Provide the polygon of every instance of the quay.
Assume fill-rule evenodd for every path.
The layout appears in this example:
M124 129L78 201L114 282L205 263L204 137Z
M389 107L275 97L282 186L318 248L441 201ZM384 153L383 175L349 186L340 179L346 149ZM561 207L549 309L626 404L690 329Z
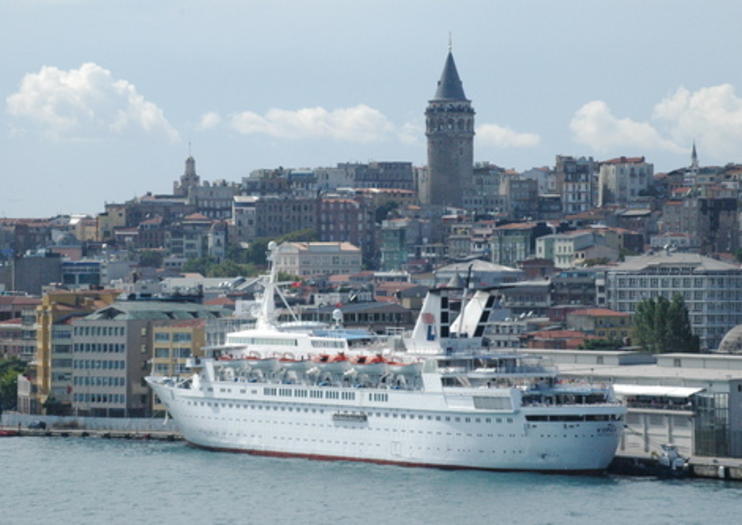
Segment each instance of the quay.
M11 436L54 437L64 437L114 439L146 440L167 441L178 441L183 439L181 435L177 432L172 431L132 430L117 430L74 428L26 428L22 426L0 426L0 435Z
M742 459L732 458L694 456L689 459L687 471L675 477L671 471L659 468L656 458L650 455L627 455L619 452L607 469L609 473L621 475L671 477L708 478L738 481L742 481Z
M0 435L11 436L38 437L66 437L79 438L169 441L180 441L184 439L178 431L158 430L124 430L52 427L46 428L28 428L21 425L15 426L4 425L0 427ZM742 459L694 456L689 460L688 468L680 477L718 479L736 481L742 481ZM671 472L658 469L655 457L648 454L642 455L630 455L618 453L606 471L612 474L638 476L673 477Z

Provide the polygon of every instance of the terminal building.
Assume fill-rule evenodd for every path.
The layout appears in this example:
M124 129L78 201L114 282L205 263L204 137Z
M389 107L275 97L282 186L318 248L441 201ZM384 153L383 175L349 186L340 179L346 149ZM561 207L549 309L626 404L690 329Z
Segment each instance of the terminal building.
M529 352L551 359L558 367L564 380L612 383L618 397L623 399L628 408L625 430L618 453L630 456L648 456L659 450L661 444L675 444L682 455L693 456L742 458L742 356L737 355L669 353L655 355L637 352L568 350L542 350L530 349Z

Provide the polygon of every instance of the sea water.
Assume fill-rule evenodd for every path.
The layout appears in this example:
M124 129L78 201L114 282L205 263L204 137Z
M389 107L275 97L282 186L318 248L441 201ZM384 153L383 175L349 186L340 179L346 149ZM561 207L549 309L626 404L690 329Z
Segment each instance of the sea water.
M742 483L713 480L671 480L610 476L574 476L409 468L359 463L274 458L198 450L179 442L107 440L91 438L0 437L0 524L113 524L124 523L151 524L367 524L554 524L673 524L740 523L742 519Z

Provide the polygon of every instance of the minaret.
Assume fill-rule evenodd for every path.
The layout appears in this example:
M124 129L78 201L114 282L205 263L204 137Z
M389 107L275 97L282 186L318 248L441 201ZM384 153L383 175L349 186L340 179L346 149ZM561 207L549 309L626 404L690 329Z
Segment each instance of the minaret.
M425 114L426 118L426 134L428 146L428 176L420 188L420 198L423 203L461 207L463 203L464 190L472 185L473 161L474 111L464 93L449 43L449 52L433 99L429 101Z
M694 171L698 171L699 167L698 157L695 142L694 140L692 148L691 161L690 169Z

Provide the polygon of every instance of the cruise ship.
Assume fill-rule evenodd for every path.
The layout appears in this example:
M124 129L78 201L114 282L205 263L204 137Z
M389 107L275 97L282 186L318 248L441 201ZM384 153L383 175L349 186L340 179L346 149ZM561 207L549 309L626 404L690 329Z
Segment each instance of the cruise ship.
M556 369L534 356L515 350L489 349L484 330L496 300L491 291L444 288L430 289L411 335L398 340L379 339L368 332L345 330L339 325L325 329L293 323L291 327L280 326L275 319L274 294L278 292L275 265L271 265L255 328L228 334L224 346L207 349L207 356L188 359L192 373L185 377L148 376L147 381L191 445L213 450L328 460L345 460L427 467L556 472L599 472L606 468L614 456L622 432L625 408L616 401L610 386L560 381Z

